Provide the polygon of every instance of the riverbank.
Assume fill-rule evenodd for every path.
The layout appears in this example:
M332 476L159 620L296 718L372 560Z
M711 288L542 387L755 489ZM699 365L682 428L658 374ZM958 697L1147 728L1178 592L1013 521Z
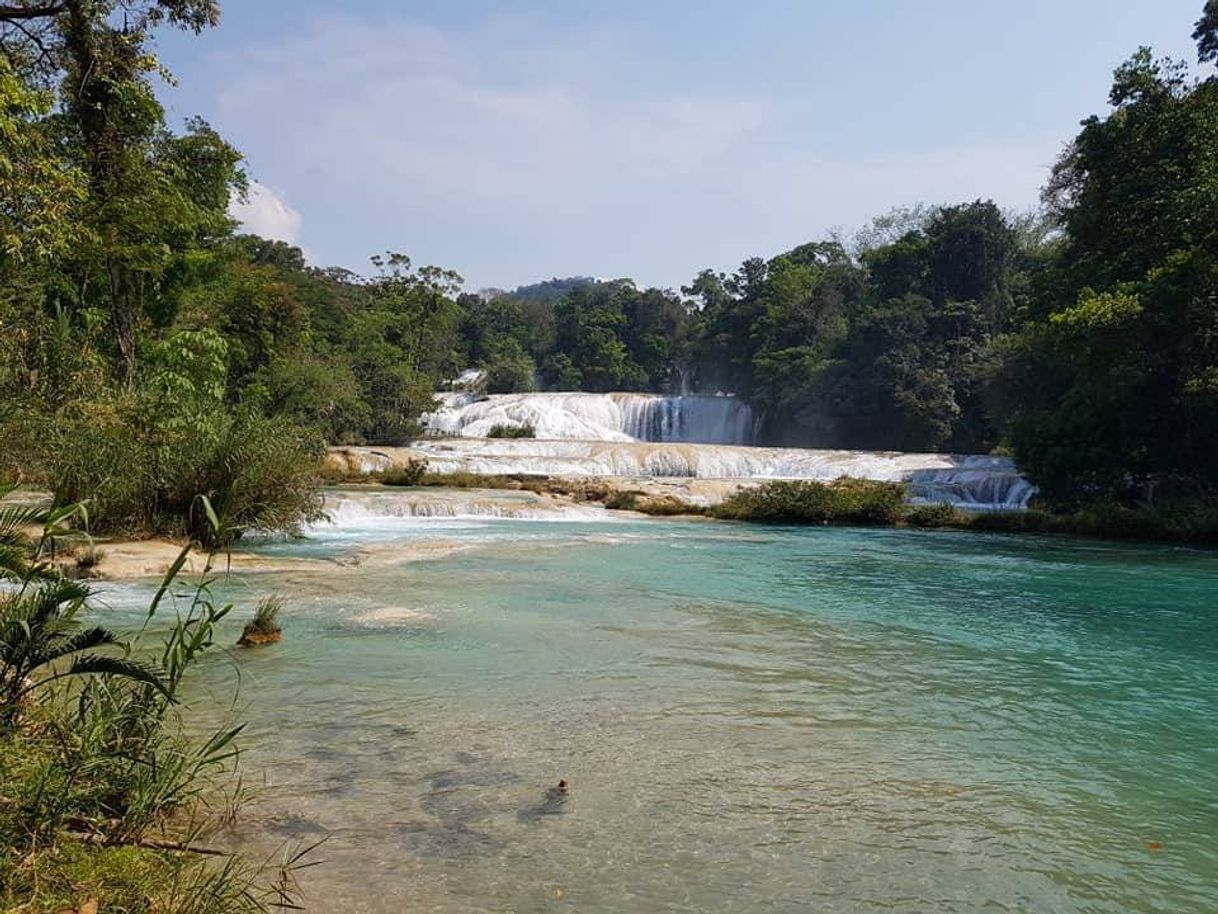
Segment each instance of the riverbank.
M1040 510L967 512L948 504L909 504L900 485L855 479L835 482L685 479L580 478L462 473L421 473L416 486L387 485L384 471L346 475L342 465L330 464L331 482L342 482L324 490L326 515L343 523L363 517L400 518L487 518L541 520L588 520L643 517L781 525L901 527L976 532L1078 536L1098 539L1211 545L1218 542L1218 511L1204 508L1154 511L1105 506L1059 515ZM267 540L254 534L238 541L226 556L226 569L243 574L328 575L391 563L425 561L446 556L463 546L448 537L422 538L407 543L355 545L341 556L303 557L259 550ZM101 582L163 577L178 557L184 544L170 538L99 538L61 552L57 559L74 576ZM204 556L192 553L181 572L191 577L203 571Z
M932 496L952 494L950 489L936 489L915 478L904 483L886 480L856 479L845 474L837 481L645 476L557 476L517 473L479 473L461 469L433 472L429 469L412 475L419 486L526 491L580 503L597 503L609 510L622 510L660 517L703 517L760 523L874 525L963 530L978 532L1053 534L1115 540L1201 544L1218 544L1218 505L1189 503L1150 508L1097 505L1062 514L1034 508L1004 510L991 503L955 504ZM348 483L377 484L404 468L430 466L429 451L415 448L346 448L331 448L326 463L328 479ZM879 512L870 504L853 504L862 496L882 499L886 504ZM852 479L850 493L832 491L841 479ZM972 478L967 481L985 491L986 481Z

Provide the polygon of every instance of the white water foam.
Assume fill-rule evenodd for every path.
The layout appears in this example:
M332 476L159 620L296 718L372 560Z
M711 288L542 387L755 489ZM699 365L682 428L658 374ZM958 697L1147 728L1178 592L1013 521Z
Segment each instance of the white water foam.
M538 439L746 444L755 440L757 422L748 404L727 396L670 396L628 393L539 393L494 395L481 397L465 393L439 394L441 408L423 418L429 433L445 436L483 438L497 425L532 426Z
M330 521L317 527L364 528L388 525L399 526L404 521L448 521L502 519L546 521L584 521L609 519L610 514L600 505L576 505L554 501L531 493L470 491L429 489L422 492L393 492L377 491L372 493L328 492L325 509Z
M1019 474L1010 458L996 456L754 447L697 444L557 440L457 438L419 442L411 453L425 459L434 472L469 472L486 475L523 474L575 477L682 478L731 480L760 479L803 479L826 481L844 477L908 483L912 500L919 502L945 502L974 509L1024 509L1035 489Z

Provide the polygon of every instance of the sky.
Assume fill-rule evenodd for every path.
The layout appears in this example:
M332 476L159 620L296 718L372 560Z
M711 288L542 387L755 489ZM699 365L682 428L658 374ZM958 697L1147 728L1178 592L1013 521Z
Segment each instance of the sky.
M511 287L555 276L634 277L640 284L677 288L705 268L730 271L748 256L770 256L833 231L849 235L892 207L988 199L1018 211L1034 207L1051 165L1086 115L1104 113L1112 70L1143 44L1164 55L1194 59L1190 34L1202 0L752 0L748 3L713 0L497 0L222 0L222 25L199 36L163 32L157 49L178 83L164 92L172 122L200 114L245 154L252 193L233 209L249 230L300 245L312 263L370 272L368 257L389 250L460 272L468 289Z

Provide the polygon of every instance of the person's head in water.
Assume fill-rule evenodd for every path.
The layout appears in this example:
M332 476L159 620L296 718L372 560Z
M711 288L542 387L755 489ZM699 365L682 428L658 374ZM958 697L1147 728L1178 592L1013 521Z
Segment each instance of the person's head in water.
M556 788L559 793L566 794L570 792L570 783L565 779L561 779Z

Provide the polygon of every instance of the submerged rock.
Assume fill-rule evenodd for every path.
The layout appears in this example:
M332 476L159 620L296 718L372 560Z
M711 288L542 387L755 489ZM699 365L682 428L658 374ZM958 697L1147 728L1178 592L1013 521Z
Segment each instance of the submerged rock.
M282 631L274 631L272 632L245 632L237 642L238 646L247 647L266 645L279 642L282 638Z

